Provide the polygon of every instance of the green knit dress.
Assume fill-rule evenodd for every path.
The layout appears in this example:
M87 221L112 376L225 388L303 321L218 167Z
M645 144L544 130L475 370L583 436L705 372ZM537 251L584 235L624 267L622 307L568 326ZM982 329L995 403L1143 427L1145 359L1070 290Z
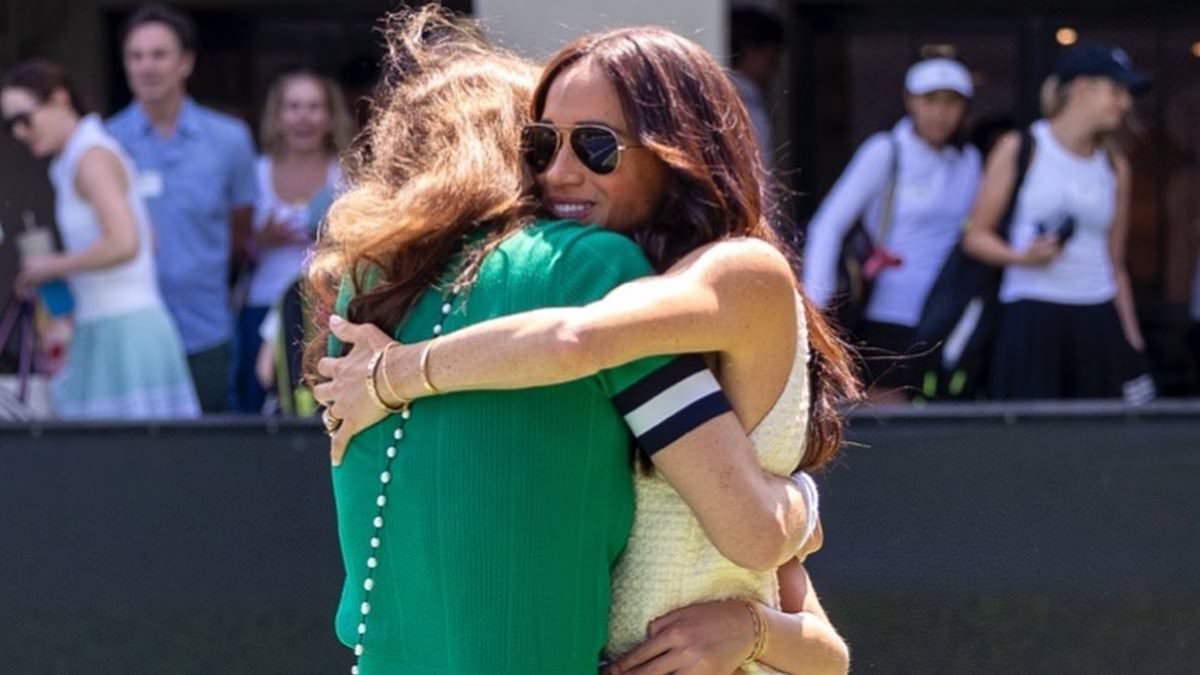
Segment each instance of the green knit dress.
M363 650L356 667L361 675L404 673L593 675L606 638L611 569L627 542L633 515L629 431L609 399L668 360L653 357L562 385L514 391L477 391L436 396L414 402L408 420L394 414L353 438L342 466L333 469L333 485L346 579L335 624L340 641ZM637 245L622 235L565 221L540 222L509 238L485 259L476 284L445 313L443 292L428 291L396 335L404 343L430 339L438 322L449 332L487 319L541 307L582 305L601 298L619 284L654 272ZM337 311L344 313L349 296L344 292Z

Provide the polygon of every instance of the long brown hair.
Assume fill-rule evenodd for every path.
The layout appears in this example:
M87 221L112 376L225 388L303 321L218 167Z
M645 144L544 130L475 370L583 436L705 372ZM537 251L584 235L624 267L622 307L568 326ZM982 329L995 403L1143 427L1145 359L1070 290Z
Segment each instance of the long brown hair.
M351 188L334 202L308 274L309 293L319 333L307 348L306 369L310 380L315 377L315 361L323 354L328 333L324 327L340 283L350 282L355 294L347 309L351 321L373 324L391 334L422 294L438 282L449 261L462 250L464 237L484 227L489 233L482 246L473 249L462 274L469 277L485 254L503 238L522 226L531 210L523 191L526 180L519 154L521 128L528 120L528 104L538 72L528 61L485 44L475 26L433 5L416 11L403 11L387 16L383 30L388 50L383 80L376 95L374 117L349 168Z
M631 233L660 273L699 246L731 237L755 237L773 244L795 264L796 258L771 227L764 205L779 202L766 194L770 182L759 161L749 117L730 79L712 57L696 44L665 29L639 26L586 36L564 47L549 61L533 95L532 116L540 120L549 89L560 74L584 60L600 69L617 91L631 133L667 166L669 178L655 216L644 226ZM817 469L832 459L843 443L842 403L861 399L861 391L847 347L819 311L807 300L803 303L809 332L811 405L806 450L800 469Z

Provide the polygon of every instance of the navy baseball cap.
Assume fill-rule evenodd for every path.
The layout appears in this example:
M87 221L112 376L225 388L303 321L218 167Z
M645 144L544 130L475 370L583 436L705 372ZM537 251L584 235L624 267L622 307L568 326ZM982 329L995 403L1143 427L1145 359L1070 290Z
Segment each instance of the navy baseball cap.
M1056 65L1055 72L1061 83L1066 83L1079 76L1100 76L1110 78L1136 94L1148 90L1152 82L1151 77L1134 69L1132 62L1124 50L1097 44L1081 44L1072 47L1063 52Z

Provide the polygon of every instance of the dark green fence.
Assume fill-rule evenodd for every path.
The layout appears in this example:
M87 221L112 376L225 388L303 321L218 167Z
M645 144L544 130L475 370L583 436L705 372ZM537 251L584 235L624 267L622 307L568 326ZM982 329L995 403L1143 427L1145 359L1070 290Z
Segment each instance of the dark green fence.
M855 418L852 435L857 443L821 481L827 547L808 564L830 615L852 646L855 673L1152 673L1200 673L1200 404L1172 404L1134 410L1105 406L941 408ZM305 674L347 673L352 659L332 638L332 616L341 584L324 437L310 424L223 420L184 425L92 425L0 426L0 673Z

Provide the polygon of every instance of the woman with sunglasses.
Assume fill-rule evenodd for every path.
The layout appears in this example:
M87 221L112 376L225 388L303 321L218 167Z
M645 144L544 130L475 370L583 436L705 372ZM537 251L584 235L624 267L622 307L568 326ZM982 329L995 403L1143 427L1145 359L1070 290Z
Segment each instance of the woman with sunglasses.
M412 345L394 344L373 325L337 323L332 328L340 339L376 347L321 363L321 372L332 379L315 390L351 434L374 424L381 415L363 400L361 380L375 366L397 401L449 392L537 387L576 380L647 355L692 352L711 354L718 374L766 469L779 474L822 466L839 449L842 427L835 405L859 395L846 352L825 322L798 293L796 278L766 221L752 132L735 90L717 64L698 46L665 30L644 28L588 36L564 48L550 61L534 94L532 123L523 131L524 159L533 174L543 214L613 229L638 241L662 275L628 283L597 302L579 308L545 309L495 319ZM729 673L744 665L747 672L846 672L846 647L825 619L798 559L793 557L777 570L755 571L729 561L716 543L720 534L702 520L716 495L693 489L688 473L703 471L696 458L672 455L668 448L650 457L655 468L639 470L635 479L637 511L632 537L615 574L608 653L620 673ZM644 449L663 422L652 406L633 395L627 420ZM335 462L345 446L334 443Z
M56 376L53 391L56 415L68 418L155 418L199 416L199 407L179 336L159 294L151 252L152 234L144 205L136 193L136 174L127 156L106 132L98 115L88 114L60 66L41 59L18 64L5 76L0 94L0 104L7 129L37 157L53 157L49 172L55 192L56 217L65 252L24 258L15 285L24 293L50 280L65 279L74 298L74 335L63 370Z

